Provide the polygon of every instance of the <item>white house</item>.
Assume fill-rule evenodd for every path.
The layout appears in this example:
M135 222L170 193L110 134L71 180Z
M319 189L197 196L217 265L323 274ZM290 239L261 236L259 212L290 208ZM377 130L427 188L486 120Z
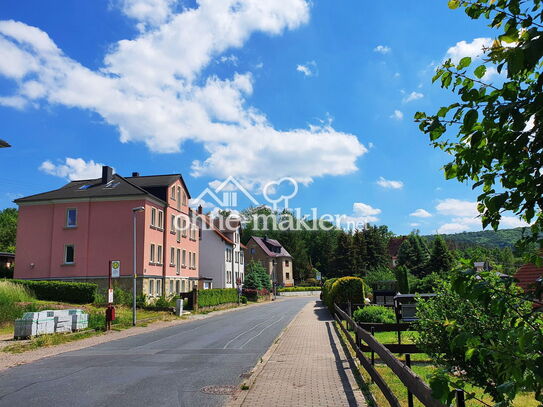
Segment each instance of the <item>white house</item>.
M244 247L240 241L241 225L239 221L233 222L224 222L224 218L211 218L205 215L200 215L205 225L202 225L199 255L200 277L213 278L212 282L213 288L237 288L236 281L239 279L242 283L244 280Z

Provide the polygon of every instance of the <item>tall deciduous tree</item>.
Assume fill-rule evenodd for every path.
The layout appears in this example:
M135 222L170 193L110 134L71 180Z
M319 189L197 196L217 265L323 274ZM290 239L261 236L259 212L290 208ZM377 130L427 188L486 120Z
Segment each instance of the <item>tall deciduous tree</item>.
M541 169L543 165L543 78L542 72L543 38L542 4L541 0L449 0L449 8L462 8L471 19L486 19L489 26L497 31L495 39L487 48L483 62L473 66L473 58L465 57L456 63L448 59L437 71L433 79L440 82L443 88L450 89L459 96L453 104L441 107L437 113L429 114L418 112L414 118L420 122L420 129L429 135L432 144L452 155L454 159L444 167L446 178L472 182L474 188L482 188L478 201L478 209L482 216L482 224L497 229L504 211L511 211L533 224L530 238L523 239L526 244L536 241L543 247L543 214L543 177ZM492 83L487 74L492 70L498 73Z
M16 233L17 227L18 213L17 209L13 208L6 208L0 212L0 251L7 252L14 252L16 243Z

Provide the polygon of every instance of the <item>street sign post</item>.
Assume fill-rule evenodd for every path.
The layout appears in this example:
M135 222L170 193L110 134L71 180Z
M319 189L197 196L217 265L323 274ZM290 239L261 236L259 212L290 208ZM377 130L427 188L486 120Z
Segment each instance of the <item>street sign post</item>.
M120 271L121 265L120 261L114 260L112 261L111 262L111 277L114 278L119 278L120 276Z
M322 280L322 276L320 271L317 271L316 274L316 280L320 281Z

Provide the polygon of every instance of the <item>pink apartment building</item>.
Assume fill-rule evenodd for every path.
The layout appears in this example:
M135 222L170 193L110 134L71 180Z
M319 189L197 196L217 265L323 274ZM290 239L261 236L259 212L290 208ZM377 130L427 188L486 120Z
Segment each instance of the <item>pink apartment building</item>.
M59 189L18 199L19 213L16 260L14 278L22 279L80 281L95 282L101 287L107 287L110 261L117 260L121 262L121 275L114 283L125 288L132 288L133 264L133 208L141 207L145 210L137 213L136 263L138 292L153 297L189 291L198 284L199 270L199 231L194 213L188 206L190 195L181 174L141 176L137 173L125 178L112 172L110 167L104 166L102 178L89 180L72 181Z

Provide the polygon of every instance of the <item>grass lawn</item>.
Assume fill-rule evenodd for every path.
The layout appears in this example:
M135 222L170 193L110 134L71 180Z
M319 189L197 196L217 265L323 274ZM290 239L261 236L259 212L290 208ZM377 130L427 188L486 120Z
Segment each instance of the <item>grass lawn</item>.
M381 362L377 355L375 355L375 365L376 369L386 382L403 406L407 407L407 390L403 384L387 365ZM435 369L431 359L427 354L411 354L412 365L411 369L425 381L428 382L428 377ZM373 396L378 406L389 406L388 402L376 384L371 383L371 378L364 368L360 367L360 373L366 385ZM515 400L514 406L518 407L536 407L538 406L533 393L521 393ZM390 343L397 343L397 332L380 332L375 334L376 339L385 344ZM493 404L489 396L484 396L482 390L469 386L466 390L470 392L475 392L476 396L491 405ZM406 344L410 343L414 343L413 340L417 333L413 332L402 332L402 343ZM485 405L475 400L467 400L465 406L472 407L480 407ZM414 406L420 407L424 406L414 397ZM395 356L401 361L405 361L405 355L396 354ZM371 353L367 352L363 353L370 359ZM351 332L352 338L355 334ZM343 336L342 332L339 333Z

